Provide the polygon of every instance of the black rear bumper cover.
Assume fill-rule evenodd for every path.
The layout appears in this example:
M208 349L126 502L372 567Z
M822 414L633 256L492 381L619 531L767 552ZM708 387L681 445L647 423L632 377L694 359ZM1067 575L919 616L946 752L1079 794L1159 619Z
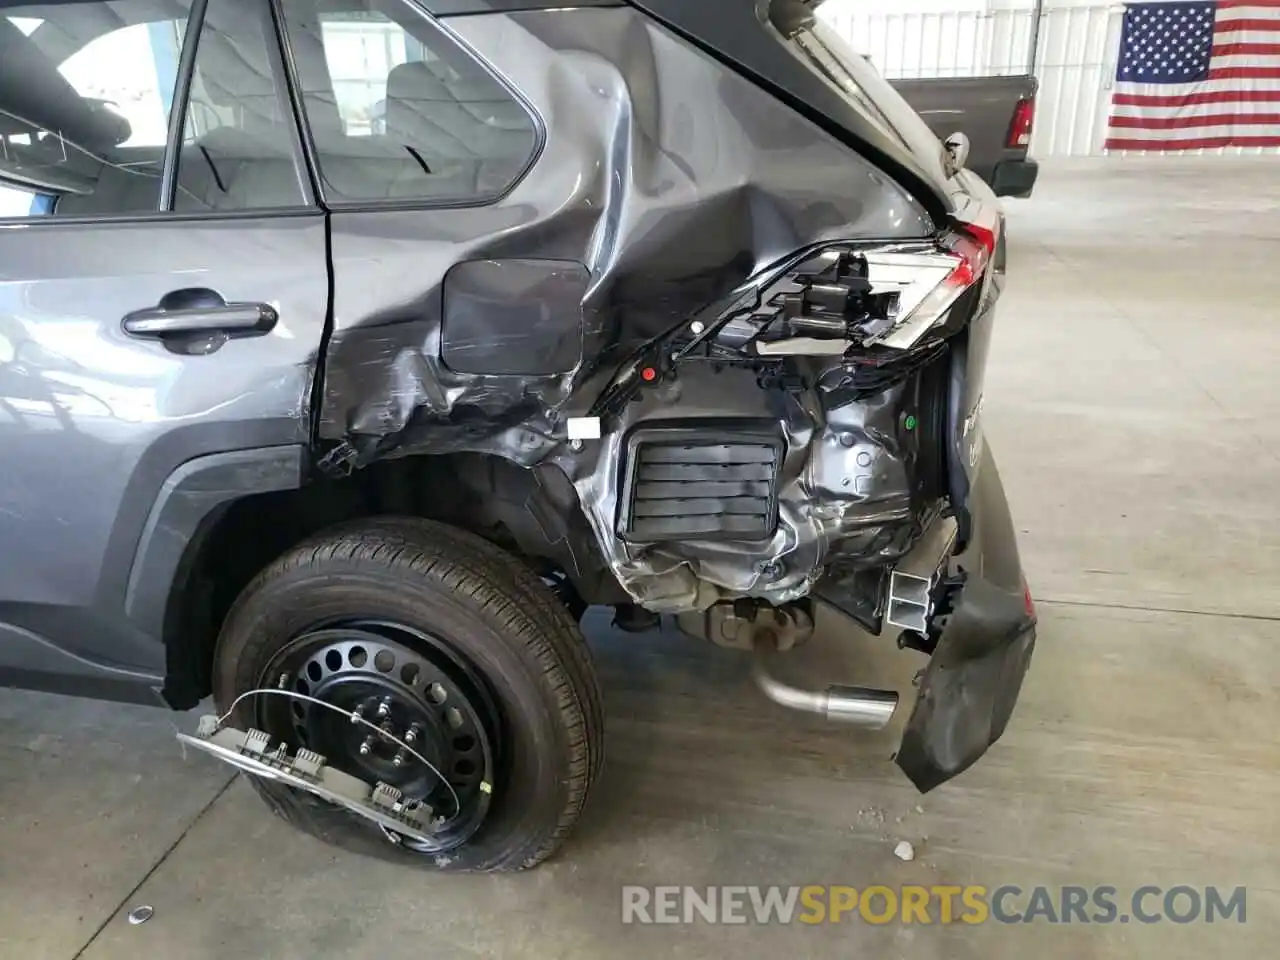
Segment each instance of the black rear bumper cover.
M925 793L967 769L1003 734L1017 700L1035 646L1035 622L1027 613L1023 597L1002 589L980 577L971 577L965 584L929 664L920 680L919 694L895 760L920 791Z
M1030 197L1038 177L1039 165L1037 161L1027 158L1020 160L1004 160L996 164L990 180L993 191L999 196L1022 198Z

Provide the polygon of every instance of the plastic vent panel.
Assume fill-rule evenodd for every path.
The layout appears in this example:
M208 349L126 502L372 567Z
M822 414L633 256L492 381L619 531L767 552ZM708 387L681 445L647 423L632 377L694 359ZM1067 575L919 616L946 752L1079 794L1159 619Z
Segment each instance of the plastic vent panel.
M763 540L772 537L777 525L777 479L784 446L777 434L727 425L723 429L647 428L634 432L628 442L627 488L623 500L624 511L618 534L628 542L646 542L690 540Z

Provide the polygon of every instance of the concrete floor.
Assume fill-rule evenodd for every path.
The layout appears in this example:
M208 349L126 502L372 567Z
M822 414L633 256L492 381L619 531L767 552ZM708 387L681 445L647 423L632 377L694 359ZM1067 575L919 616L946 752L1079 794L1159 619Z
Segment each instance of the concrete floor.
M557 860L527 875L440 877L337 854L267 817L245 785L203 756L182 757L171 735L179 716L0 690L0 958L406 957L736 957L1109 958L1267 955L1280 931L1280 514L1280 334L1280 206L1275 159L1093 164L1047 170L1034 200L1010 203L1011 270L987 388L988 433L1003 467L1041 615L1039 650L1009 733L981 764L941 791L920 799L888 761L895 735L851 735L772 708L751 690L742 659L672 637L625 637L596 622L590 631L609 706L608 770L577 832ZM1248 886L1246 925L1056 926L621 927L619 887L623 884L1110 884L1128 892L1143 884ZM812 645L793 659L796 674L904 684L913 666L870 639ZM128 926L124 913L143 902L156 908L149 924ZM914 842L918 859L904 864L891 854L898 838Z

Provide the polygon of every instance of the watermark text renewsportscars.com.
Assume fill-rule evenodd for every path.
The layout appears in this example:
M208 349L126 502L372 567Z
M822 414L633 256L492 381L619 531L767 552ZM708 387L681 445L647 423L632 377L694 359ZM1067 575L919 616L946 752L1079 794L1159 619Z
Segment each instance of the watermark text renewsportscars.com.
M856 887L839 885L769 886L623 886L621 893L621 919L624 924L832 924L857 922L876 925L894 924L1139 924L1246 923L1247 892L1245 887L1143 885L1124 892L1113 886L1004 886L917 885Z

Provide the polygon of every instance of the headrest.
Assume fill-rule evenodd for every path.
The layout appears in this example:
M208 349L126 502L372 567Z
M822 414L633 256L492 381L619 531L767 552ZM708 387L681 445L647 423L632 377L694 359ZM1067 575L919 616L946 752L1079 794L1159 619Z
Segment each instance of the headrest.
M268 57L262 12L235 4L211 4L206 22L201 34L196 61L197 75L209 101L221 106L243 106L246 98L276 99L276 89L271 64Z
M344 127L340 117L325 52L322 29L315 7L309 4L299 4L288 13L290 43L296 75L305 100L307 121L317 140L326 141L344 136Z
M6 18L0 17L0 102L13 119L56 133L69 143L90 150L109 149L127 141L131 134L131 126L125 118L103 106L101 102L81 97L35 44Z
M398 65L388 75L386 101L386 124L388 134L410 134L422 131L424 123L457 136L478 135L492 136L508 132L529 133L529 121L523 110L507 93L496 80L477 65L461 71L439 60L431 61L413 61Z
M441 60L405 62L394 67L388 75L386 93L389 104L397 100L441 101L458 103L503 101L509 99L496 80L477 65L472 69L459 70Z

